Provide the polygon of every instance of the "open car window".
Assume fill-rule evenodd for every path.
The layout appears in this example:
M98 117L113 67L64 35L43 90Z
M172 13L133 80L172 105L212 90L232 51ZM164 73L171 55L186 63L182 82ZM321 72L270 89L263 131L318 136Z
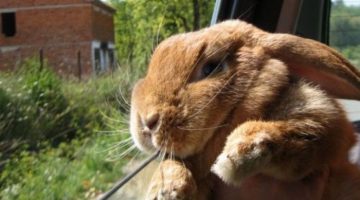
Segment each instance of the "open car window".
M324 0L320 1L306 0L276 0L272 1L250 0L216 0L215 7L211 22L213 24L228 19L242 19L270 32L275 32L290 33L322 42L331 46L339 51L356 66L360 66L360 0ZM349 118L353 121L360 120L360 102L356 101L341 100L348 114Z
M329 36L329 45L338 50L344 56L355 66L360 67L360 0L333 0L331 8ZM344 106L348 113L349 118L353 121L360 121L360 103L357 101L341 100Z

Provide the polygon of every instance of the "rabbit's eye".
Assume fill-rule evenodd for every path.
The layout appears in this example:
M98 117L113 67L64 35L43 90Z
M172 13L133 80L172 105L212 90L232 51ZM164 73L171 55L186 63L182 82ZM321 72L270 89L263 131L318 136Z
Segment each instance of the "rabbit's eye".
M202 75L204 78L222 71L222 69L223 71L226 65L224 62L210 62L206 64L205 64L202 69Z

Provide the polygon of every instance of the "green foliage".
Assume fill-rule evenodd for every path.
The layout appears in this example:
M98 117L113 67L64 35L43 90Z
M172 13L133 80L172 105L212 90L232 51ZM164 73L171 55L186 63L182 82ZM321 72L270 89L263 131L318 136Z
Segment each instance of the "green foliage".
M181 0L149 0L145 1L141 0L126 0L124 1L110 0L110 3L118 10L115 18L116 36L116 43L119 62L122 64L129 64L137 68L144 68L153 50L158 43L165 38L171 35L187 31L191 31L201 27L207 26L210 22L214 1L200 0L185 1ZM198 9L194 9L194 2L198 2ZM197 11L199 14L199 18L194 17Z
M132 84L139 74L133 74L129 76L128 70L116 72L110 75L91 79L83 82L79 82L61 79L52 73L49 67L39 70L37 62L28 60L20 71L6 74L0 74L0 85L1 133L0 144L1 150L0 199L53 199L89 199L110 188L114 182L121 176L121 167L127 160L119 157L129 146L122 147L117 144L130 136L126 131L118 131L127 129L126 116L129 108L126 104ZM119 97L120 90L125 100Z
M6 166L0 177L0 181L2 184L0 195L0 199L7 199L28 200L30 196L32 199L91 199L103 192L112 186L117 177L121 177L121 166L126 162L123 160L109 161L105 159L108 155L104 147L115 144L122 139L120 134L111 136L103 134L99 134L84 140L74 140L70 143L62 143L57 149L51 148L45 149L38 153L23 151L15 155Z
M104 127L104 122L102 114L107 113L114 109L126 110L125 102L118 99L118 93L121 90L124 96L129 97L132 80L138 77L134 75L129 78L125 78L128 74L122 73L115 74L111 77L102 77L79 83L74 81L62 80L51 71L49 67L39 70L38 63L32 60L28 60L21 69L20 71L9 74L2 74L0 77L0 106L1 110L0 119L0 143L9 143L9 141L21 141L27 143L32 148L38 148L43 140L49 141L53 146L60 142L84 135L95 128Z
M340 2L333 4L331 16L331 29L330 31L331 35L330 40L330 44L334 46L341 47L351 46L355 44L360 44L360 34L359 36L360 30L359 28L360 24L360 7L346 6Z
M330 23L330 45L336 48L356 66L360 66L360 28L359 30L360 24L360 7L352 6L346 6L342 0L338 0L333 3L331 16Z
M1 77L1 89L2 93L1 97L2 107L7 103L0 118L0 123L3 125L0 130L0 141L13 140L26 140L34 144L43 139L49 139L59 136L54 133L64 133L70 127L69 122L70 117L67 102L61 91L60 85L60 81L56 75L47 68L40 71L36 62L28 60L21 69L21 71Z

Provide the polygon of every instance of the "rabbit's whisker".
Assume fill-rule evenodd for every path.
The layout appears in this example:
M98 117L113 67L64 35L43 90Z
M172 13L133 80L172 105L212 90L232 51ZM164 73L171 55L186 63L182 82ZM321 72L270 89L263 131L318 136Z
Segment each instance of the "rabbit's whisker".
M194 128L180 127L176 127L182 130L194 131L209 130L216 129L222 127L228 126L228 124L224 124L222 125L214 126L214 127L198 128Z
M164 153L165 151L164 156L163 160L165 160L168 149L168 145L169 139L167 136L165 139L166 143L165 141L165 150Z
M120 107L126 111L127 112L131 111L130 110L130 107L122 102L124 102L124 100L122 99L126 98L122 96L121 88L119 88L119 92L118 96L117 94L115 98L117 102L120 106Z
M161 19L160 23L158 27L156 37L156 41L155 46L153 44L153 48L152 48L154 51L154 47L157 46L158 45L160 40L159 39L161 29L162 29L165 16L163 15ZM166 10L168 6L168 5L163 9Z
M254 3L244 12L238 17L237 18L237 19L241 19L247 21L245 20L249 18L248 17L252 15L250 15L252 10L256 5L258 3L256 2ZM232 17L234 17L233 15Z
M112 145L111 146L106 148L106 149L95 152L96 153L102 153L106 152L111 153L111 152L119 150L124 148L125 147L131 146L130 145L134 142L130 139L132 138L127 138L129 139L126 139L118 143L116 143Z
M119 94L121 98L127 107L128 111L129 111L130 106L131 108L130 104L125 98L122 92L121 88L119 88Z
M115 98L122 109L123 108L126 112L130 112L130 105L128 101L127 101L123 92L122 89L121 85L125 85L126 86L130 81L130 77L131 77L129 73L130 73L130 68L128 67L122 67L124 68L119 68L123 71L124 75L125 73L127 74L126 79L123 84L118 84L120 85L118 89L118 95L114 96L117 98ZM128 61L127 61L128 63L130 62ZM126 65L129 66L129 65L130 64ZM119 63L118 65L120 65Z
M130 146L127 150L123 152L119 155L114 155L106 160L110 161L114 161L121 160L130 154L132 151L137 150L136 145L131 145L133 146Z
M129 121L130 120L119 117L117 123L124 124L125 125L129 125Z
M120 122L121 124L122 121L118 119L113 119L115 118L110 117L105 113L102 111L100 111L101 116L111 121L116 122Z
M128 162L128 164L133 165L132 163L133 163L140 154L142 152L138 151L137 151L133 157L134 158L130 158L132 159Z
M104 125L107 127L107 128L116 130L118 127L118 125L115 125L107 123L107 124ZM118 134L124 134L129 132L128 128L124 130L126 131ZM127 125L126 123L126 127L129 127L128 123Z
M128 121L129 119L128 115L120 115L118 116L121 120L125 121Z
M127 141L117 146L119 150L124 149L124 147L129 147L127 146L131 145L135 143L131 140L129 141Z
M99 130L95 130L96 133L98 133L108 136L118 136L127 131L129 130L127 129L120 129L116 130L107 130L103 131Z
M127 101L123 92L123 88L121 86L124 85L125 87L130 80L124 80L122 81L121 81L119 85L120 85L118 88L118 92L115 96L115 98L119 104L122 108L129 111L130 107L128 104L128 101ZM128 72L123 72L126 73ZM128 69L127 71L129 71Z
M170 153L170 160L174 160L174 143L172 143Z
M119 142L114 142L116 143L110 146L110 147L105 150L105 151L107 150L114 149L116 146L116 148L120 146L131 144L133 142L131 137L124 139Z

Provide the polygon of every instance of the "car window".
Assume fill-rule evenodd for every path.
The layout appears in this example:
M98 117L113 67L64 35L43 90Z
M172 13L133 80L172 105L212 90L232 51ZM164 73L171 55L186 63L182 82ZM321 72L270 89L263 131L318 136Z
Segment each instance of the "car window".
M333 0L332 2L330 19L329 42L330 46L336 49L344 56L355 66L360 67L360 0ZM354 121L356 120L360 120L360 104L358 101L354 101L342 100L344 106L348 113L349 118Z

